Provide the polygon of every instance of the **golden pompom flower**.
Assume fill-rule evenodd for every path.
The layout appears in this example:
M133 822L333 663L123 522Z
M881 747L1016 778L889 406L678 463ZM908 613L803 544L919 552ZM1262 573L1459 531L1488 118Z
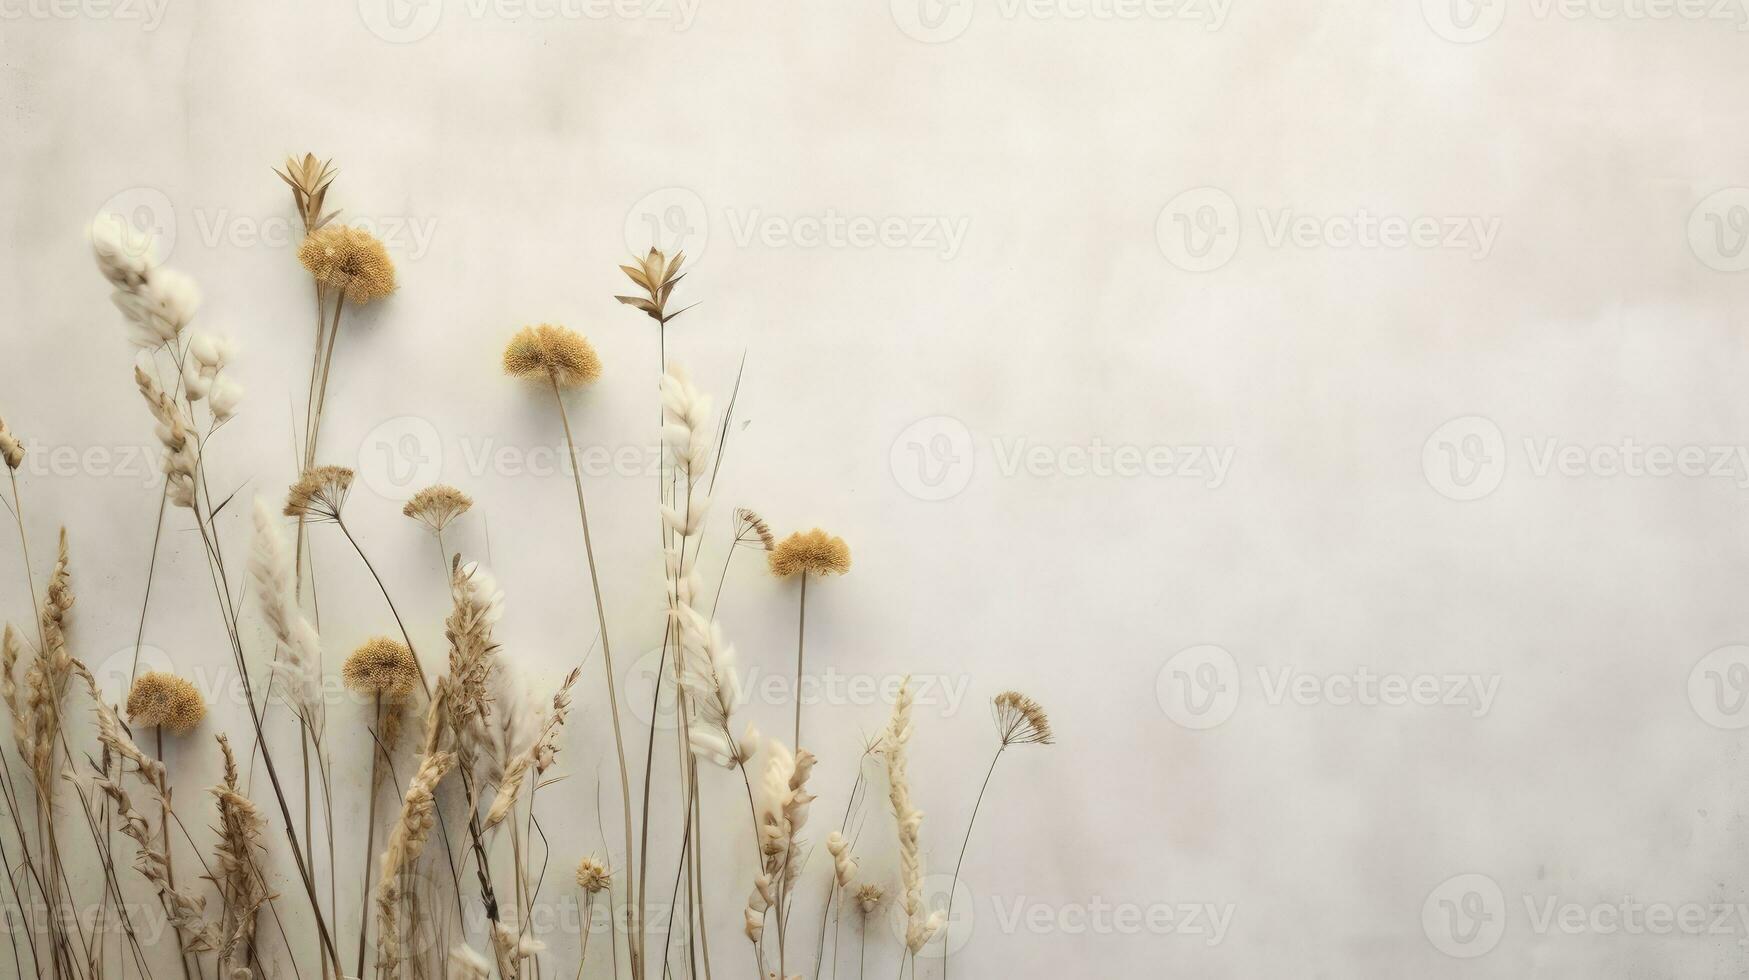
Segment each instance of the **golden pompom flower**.
M1012 744L1051 744L1054 737L1047 715L1038 703L1016 691L1006 691L993 698L993 713L1001 744L1005 747Z
M125 706L131 724L147 728L157 727L174 734L183 734L193 729L206 714L206 706L197 688L190 681L169 673L153 671L138 676L131 687Z
M398 701L410 694L419 681L419 667L413 654L407 646L400 642L384 636L371 638L349 655L342 666L342 678L348 689L363 695L381 695L385 700Z
M584 857L579 862L576 869L576 882L586 893L595 894L608 888L611 880L611 873L601 862L589 857Z
M396 288L395 266L382 243L368 231L344 225L324 225L308 233L299 248L299 260L321 286L344 291L346 299L357 305L390 295Z
M503 361L506 373L512 377L541 379L548 378L561 387L573 387L593 382L601 375L602 365L594 348L583 336L562 326L543 323L537 326L525 327L514 336L505 350Z
M452 486L437 484L420 490L404 505L403 514L422 523L435 533L441 533L449 523L469 510L473 502L470 497Z
M779 577L787 577L800 573L810 573L819 575L844 574L849 570L851 563L850 551L844 540L817 528L804 532L795 532L776 545L767 556L771 572Z
M348 495L355 475L353 470L343 467L329 465L311 468L290 488L284 513L289 516L318 519L337 520Z

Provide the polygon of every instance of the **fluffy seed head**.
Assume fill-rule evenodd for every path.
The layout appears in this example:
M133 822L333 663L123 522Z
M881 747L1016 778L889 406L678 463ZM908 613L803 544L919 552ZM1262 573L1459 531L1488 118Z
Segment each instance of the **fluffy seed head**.
M206 714L206 705L194 684L173 674L154 671L137 676L131 688L126 703L130 723L147 728L158 727L173 734L183 734L193 729Z
M354 471L348 468L330 465L310 468L290 489L284 511L287 516L315 519L338 520L339 513L345 502L354 478Z
M404 516L418 520L436 534L442 532L448 524L471 508L473 502L470 497L453 487L439 484L419 490L406 504L403 509Z
M818 575L843 574L849 570L851 563L850 550L842 538L828 535L823 529L815 528L805 532L795 532L776 545L768 556L770 571L779 577L787 577L800 573L812 573Z
M342 669L343 681L350 690L363 695L380 695L387 701L400 701L409 695L418 683L418 666L413 654L405 644L387 637L372 637L347 657Z
M992 702L994 719L1002 745L1038 743L1052 744L1054 737L1047 715L1038 703L1016 691L1006 691L996 696Z
M562 326L543 323L537 326L525 327L514 336L505 350L503 361L505 372L512 377L542 380L549 377L561 387L575 387L593 382L600 376L602 368L598 355L590 343L581 335Z
M362 304L390 295L396 288L395 266L382 243L366 230L343 225L329 224L318 228L308 234L299 248L299 260L320 285L345 292L346 299L356 304Z
M591 857L584 857L578 863L575 876L578 886L590 894L596 894L608 888L611 880L611 873L602 863Z

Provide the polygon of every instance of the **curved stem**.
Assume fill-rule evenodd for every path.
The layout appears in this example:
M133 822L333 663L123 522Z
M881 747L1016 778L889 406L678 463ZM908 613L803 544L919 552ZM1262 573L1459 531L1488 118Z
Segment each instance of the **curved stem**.
M336 511L335 523L339 527L374 579L394 618L406 644L415 661L422 686L428 698L431 696L431 689L410 636L380 576Z
M969 841L970 834L996 764L1007 747L1005 743L997 749L982 784L966 829L949 889L949 900L945 919L943 923L943 980L947 980L948 962L950 958L947 948L947 935L952 923L951 916L954 896L960 871Z

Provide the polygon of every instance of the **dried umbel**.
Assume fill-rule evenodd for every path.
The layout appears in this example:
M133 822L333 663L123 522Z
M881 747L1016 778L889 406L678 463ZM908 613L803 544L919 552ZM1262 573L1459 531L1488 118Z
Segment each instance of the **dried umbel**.
M290 488L284 511L285 515L309 519L337 521L349 493L355 474L350 468L329 465L311 468Z
M735 544L756 542L762 550L771 551L776 547L775 537L768 523L757 512L744 508L737 508L733 513L736 529Z
M0 458L10 470L17 470L25 457L22 445L7 427L3 419L0 419Z
M403 515L418 521L434 533L440 533L453 521L469 510L473 503L472 499L454 487L440 484L421 489L403 507Z
M355 304L364 304L390 295L396 288L395 266L382 243L368 231L350 226L328 224L308 233L298 251L299 260L321 286L344 292L345 299Z
M325 224L335 214L322 212L326 193L336 174L327 161L320 161L312 154L306 153L302 159L291 157L287 159L284 169L274 171L290 187L307 233L315 230Z
M805 532L795 532L776 545L767 556L771 572L779 577L788 577L801 573L820 575L843 574L849 570L851 563L850 551L843 539L829 535L823 530L816 528Z
M542 323L536 326L525 327L514 336L505 350L503 362L505 372L512 377L548 380L560 387L575 387L594 382L601 374L602 366L596 351L583 336L562 326Z
M1016 691L1006 691L996 696L992 702L994 719L1002 747L1017 744L1050 744L1054 737L1046 712L1034 701Z
M151 671L135 678L126 701L126 709L131 725L147 728L157 727L171 734L185 734L199 724L206 712L206 705L195 685L188 680L166 672Z
M855 904L860 913L865 916L872 915L884 903L886 896L885 888L879 884L871 883L866 883L858 887L854 895Z
M575 873L575 879L579 887L585 892L592 895L606 890L611 882L611 872L603 863L591 857L584 857L578 863Z
M685 274L679 271L684 261L684 252L677 253L670 259L662 252L652 247L636 266L624 265L620 267L644 292L643 296L620 295L615 297L621 303L638 308L660 324L681 314L683 309L670 314L665 310L673 288Z
M385 636L378 636L368 640L347 657L342 668L343 681L349 690L368 696L379 696L390 702L401 701L410 695L419 682L419 667L411 650L403 643Z

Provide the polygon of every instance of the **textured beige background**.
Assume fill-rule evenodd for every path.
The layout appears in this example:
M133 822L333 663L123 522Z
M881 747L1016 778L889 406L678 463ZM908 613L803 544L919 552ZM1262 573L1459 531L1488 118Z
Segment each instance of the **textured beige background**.
M813 706L821 836L842 810L859 738L885 719L876 688L907 672L931 678L913 749L931 868L948 871L991 743L984 699L1015 686L1046 702L1062 744L1004 758L967 860L955 976L1716 976L1746 964L1741 680L1749 640L1744 553L1749 197L1749 16L1742 7L1503 0L1337 4L924 0L805 6L633 0L617 7L461 0L100 5L0 0L1 413L35 448L23 487L41 575L56 521L71 526L79 577L76 647L97 665L131 648L156 496L151 466L123 455L152 438L128 377L129 352L80 233L105 208L175 235L170 260L204 284L203 325L237 337L249 401L212 456L215 477L277 497L292 472L290 424L310 345L309 289L291 254L289 197L268 167L308 148L340 164L333 202L380 229L401 264L402 292L346 327L323 454L365 474L350 510L432 660L446 599L432 546L397 514L399 497L439 475L480 503L453 543L491 563L507 592L506 650L543 689L585 654L594 624L550 407L496 373L502 342L522 322L564 321L596 340L608 377L576 402L581 434L609 451L652 446L657 345L649 322L614 303L619 261L656 231L697 257L668 351L725 398L744 352L746 381L718 502L759 508L782 530L819 523L849 539L852 574L811 591L810 648L832 706ZM662 629L651 471L638 463L589 474L615 639L627 674ZM576 856L601 849L591 804L608 745L598 660L591 658L561 764L574 778L541 794L559 896ZM197 546L173 519L146 642L190 674L225 657ZM742 553L729 574L722 615L748 667L779 684L790 663L795 595ZM318 542L326 644L338 652L392 625L362 572L332 537ZM746 968L735 923L747 872L722 848L714 870L723 974ZM874 874L891 874L890 818L877 792L859 846ZM211 773L210 741L172 747L191 805ZM5 617L28 616L14 547L0 561ZM770 731L789 717L782 687L747 708ZM738 819L730 777L712 772L718 825ZM549 933L559 976L575 968L575 934ZM1388 703L1345 703L1354 684L1383 676ZM334 760L344 787L364 779L356 742ZM331 724L358 733L362 708L339 701ZM891 971L891 935L881 931L870 958ZM234 704L206 726L239 730Z

